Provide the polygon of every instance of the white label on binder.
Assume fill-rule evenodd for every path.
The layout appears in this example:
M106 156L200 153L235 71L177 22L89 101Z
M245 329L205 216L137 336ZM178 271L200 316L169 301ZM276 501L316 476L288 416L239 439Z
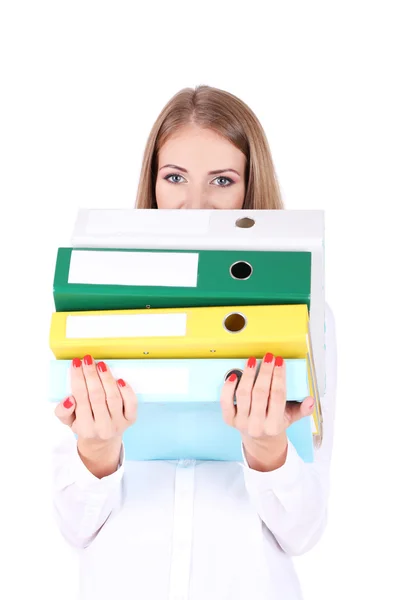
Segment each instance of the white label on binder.
M193 287L197 287L199 253L155 252L105 251L79 250L73 250L71 254L68 283L73 284L92 284L138 286Z
M174 397L168 399L169 402L179 400L179 395L187 395L189 392L189 380L190 372L188 368L176 368L172 367L164 368L151 367L147 368L120 366L122 367L110 367L113 377L117 380L121 378L131 385L131 386L137 394L155 394L170 395ZM66 382L66 391L71 389L69 370L68 370Z
M82 315L68 316L66 320L66 338L119 338L142 337L155 337L186 336L186 325L187 317L186 313L175 313L173 314L155 314L123 315Z
M144 209L118 210L108 209L87 210L88 216L84 235L109 235L116 236L137 235L142 236L155 235L183 237L197 235L205 235L208 231L211 210L197 210L195 219L187 219L187 211L179 209L150 210Z

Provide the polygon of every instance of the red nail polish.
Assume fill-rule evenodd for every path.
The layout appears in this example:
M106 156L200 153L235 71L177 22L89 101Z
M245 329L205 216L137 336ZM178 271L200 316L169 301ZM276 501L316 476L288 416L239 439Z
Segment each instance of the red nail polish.
M231 373L231 374L228 379L231 382L233 382L237 380L237 375L235 373Z
M122 379L118 379L118 381L117 382L120 387L125 387L126 385L124 380Z
M74 358L72 362L74 367L77 368L81 367L81 363L82 364L80 359L78 358Z
M84 363L89 366L93 364L93 360L91 356L92 355L88 355L84 356Z
M283 365L283 358L279 356L277 358L276 356L275 362L275 366L280 367Z
M273 359L274 359L274 355L271 353L267 353L264 358L264 362L267 363L272 363Z
M98 369L102 372L106 372L107 368L104 362L102 361L100 361L97 365Z
M254 368L256 366L256 362L257 362L255 357L251 357L248 359L247 366L250 368Z
M73 404L68 397L63 403L63 406L67 409L68 409L73 406Z

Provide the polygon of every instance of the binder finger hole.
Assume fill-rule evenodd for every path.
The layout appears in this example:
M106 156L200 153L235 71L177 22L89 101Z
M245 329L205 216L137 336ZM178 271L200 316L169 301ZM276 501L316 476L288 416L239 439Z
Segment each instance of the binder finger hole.
M234 333L242 331L245 327L247 323L245 317L240 313L231 313L225 317L224 322L224 328L229 332Z
M243 371L239 369L230 369L225 375L224 379L227 380L232 373L236 374L239 383L241 377L243 373Z
M232 373L236 374L237 378L238 378L236 386L240 381L242 374L243 376L243 371L239 369L230 369L225 375L225 382ZM236 387L235 390L233 401L234 406L237 406L236 391Z
M230 273L233 279L244 280L248 279L252 275L253 269L251 265L247 262L243 261L239 261L235 263L230 267Z
M236 221L235 226L239 228L250 228L254 226L256 224L255 223L254 219L247 217L243 217L245 218L241 218Z

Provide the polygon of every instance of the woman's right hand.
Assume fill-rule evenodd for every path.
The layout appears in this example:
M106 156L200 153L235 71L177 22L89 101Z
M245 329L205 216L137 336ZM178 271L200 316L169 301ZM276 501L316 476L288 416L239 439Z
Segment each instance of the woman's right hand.
M71 367L71 385L72 395L56 406L55 413L61 422L69 426L78 437L78 451L83 461L90 471L98 477L102 477L115 471L118 467L123 432L137 420L137 398L132 388L123 379L115 380L106 364L102 361L96 364L92 356L86 355L83 360L73 359Z

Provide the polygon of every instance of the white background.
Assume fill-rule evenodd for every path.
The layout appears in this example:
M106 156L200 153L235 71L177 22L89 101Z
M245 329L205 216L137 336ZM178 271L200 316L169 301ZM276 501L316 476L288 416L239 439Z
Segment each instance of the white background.
M52 283L57 247L67 245L78 207L133 207L143 150L151 125L168 99L182 87L205 83L226 89L242 98L259 116L269 140L287 207L326 209L326 296L336 316L339 353L339 376L329 524L323 539L314 550L296 560L306 600L348 598L399 598L399 446L396 439L399 419L399 305L396 290L399 284L398 216L399 194L399 21L396 15L397 2L254 2L204 2L42 1L26 2L2 1L0 12L0 111L1 375L1 466L0 597L10 600L39 594L42 599L71 600L77 591L77 559L61 538L52 520L50 478L50 414L46 403L49 323L52 310Z

